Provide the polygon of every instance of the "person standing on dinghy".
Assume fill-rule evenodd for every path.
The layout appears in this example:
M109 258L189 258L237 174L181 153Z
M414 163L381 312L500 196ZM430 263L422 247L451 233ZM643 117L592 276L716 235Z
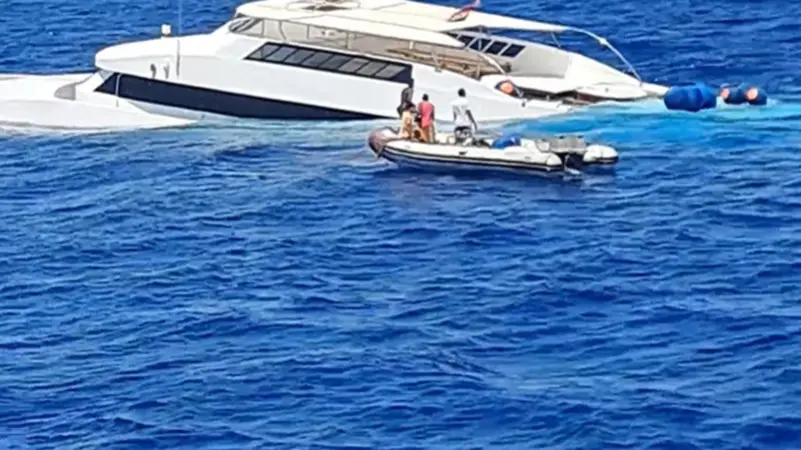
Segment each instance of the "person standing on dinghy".
M473 134L478 131L478 127L471 110L469 108L465 90L461 87L458 91L458 98L451 103L454 123L454 136L456 143L464 143L472 138Z
M419 128L420 126L421 141L428 143L434 143L434 106L429 100L428 94L423 94L422 99L417 108L420 119Z
M414 104L410 102L406 102L402 107L401 121L400 134L401 138L406 139L411 139L414 137L415 127L414 119L415 115L415 111Z
M413 104L412 100L413 94L413 85L410 81L402 91L399 105L396 110L401 118L405 110L407 104L411 103Z

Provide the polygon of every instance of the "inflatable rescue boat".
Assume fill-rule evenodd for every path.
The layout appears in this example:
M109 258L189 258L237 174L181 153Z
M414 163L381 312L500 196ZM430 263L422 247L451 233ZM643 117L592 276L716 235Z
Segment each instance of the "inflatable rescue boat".
M368 145L375 155L401 166L429 169L447 169L490 170L535 172L542 174L556 174L566 172L582 172L592 166L614 166L618 160L618 152L613 148L605 145L587 144L582 136L559 136L543 138L522 138L517 135L509 135L496 138L486 137L474 137L467 142L457 144L452 133L436 133L435 143L427 143L400 137L396 130L389 127L383 127L370 132L368 139Z

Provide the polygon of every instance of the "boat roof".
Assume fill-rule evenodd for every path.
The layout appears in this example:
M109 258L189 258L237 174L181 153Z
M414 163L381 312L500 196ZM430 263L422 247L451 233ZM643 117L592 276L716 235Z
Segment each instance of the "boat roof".
M340 31L351 32L395 39L401 39L455 48L463 48L465 44L449 35L426 30L412 29L408 27L388 23L378 24L346 17L334 16L317 16L299 19L291 22L323 28L334 29Z
M464 44L443 33L479 27L554 33L564 31L570 28L564 26L475 11L471 11L463 20L453 21L448 20L459 8L431 4L408 0L262 0L243 4L237 8L237 13L254 18L297 23L374 35L435 43L442 45L462 47Z

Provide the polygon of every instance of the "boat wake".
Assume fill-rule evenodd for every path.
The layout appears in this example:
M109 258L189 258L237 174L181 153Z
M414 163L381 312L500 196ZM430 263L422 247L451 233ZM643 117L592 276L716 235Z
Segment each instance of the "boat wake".
M694 113L677 111L665 111L658 101L636 104L606 105L586 110L568 117L555 117L537 121L522 121L506 126L507 131L528 135L583 135L589 140L605 142L619 150L622 163L617 173L625 175L631 158L665 170L677 170L676 165L687 164L698 167L698 160L711 159L720 162L755 154L763 154L766 148L782 149L783 158L790 158L801 143L797 130L801 129L801 95L770 99L767 105L756 108L746 106L722 105L717 108Z
M629 127L649 126L650 130L636 130L639 136L675 130L672 126L710 128L724 124L736 124L745 130L771 124L778 120L786 120L801 119L801 95L769 99L766 105L756 108L746 105L735 105L721 104L715 109L709 109L698 112L672 111L666 110L663 103L657 99L631 103L609 103L588 108L566 116L549 117L534 121L528 120L509 123L506 128L519 131L534 131L539 130L550 133L571 133L583 131L592 132L601 130L608 126L618 128L624 122ZM624 121L631 118L630 122Z

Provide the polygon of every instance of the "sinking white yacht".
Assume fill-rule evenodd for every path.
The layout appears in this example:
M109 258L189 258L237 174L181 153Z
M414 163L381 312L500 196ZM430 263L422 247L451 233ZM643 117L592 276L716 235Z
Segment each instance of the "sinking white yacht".
M154 39L111 46L96 53L96 73L42 76L0 75L0 122L42 122L49 126L101 126L113 123L147 126L173 125L214 115L261 119L346 120L396 118L402 89L413 83L415 102L426 92L439 111L447 111L459 88L464 88L479 121L505 121L565 113L589 103L608 101L632 101L665 95L666 87L642 82L634 70L609 42L585 30L475 11L406 0L263 0L240 5L232 19L210 34L172 36L169 25L162 26L162 35ZM557 35L573 31L589 35L618 55L630 69L630 75L578 53L535 42L491 35L493 30L510 30ZM437 120L450 121L450 114L439 114Z

